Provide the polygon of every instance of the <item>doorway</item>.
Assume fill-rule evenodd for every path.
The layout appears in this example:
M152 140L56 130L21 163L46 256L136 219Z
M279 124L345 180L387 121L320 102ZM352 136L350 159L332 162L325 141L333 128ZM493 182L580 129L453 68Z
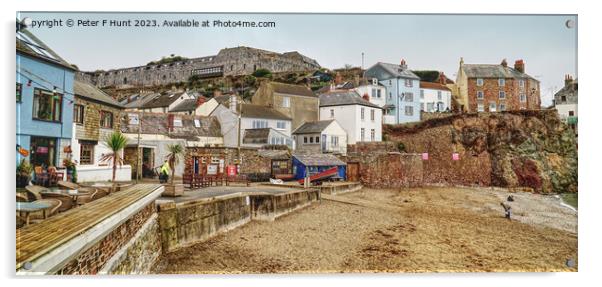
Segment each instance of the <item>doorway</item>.
M31 153L30 157L30 161L33 166L44 166L42 167L55 166L56 164L56 138L42 137L33 137L32 135L30 142L30 149Z

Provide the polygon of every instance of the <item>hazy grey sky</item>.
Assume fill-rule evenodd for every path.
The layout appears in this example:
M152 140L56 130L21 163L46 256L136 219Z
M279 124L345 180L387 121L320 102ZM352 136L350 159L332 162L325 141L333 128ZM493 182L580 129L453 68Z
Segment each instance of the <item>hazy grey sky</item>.
M553 93L562 87L565 73L577 77L577 28L567 28L566 21L570 19L577 22L577 16L555 15L370 15L346 14L168 14L76 13L19 13L18 18L29 17L35 20L63 20L63 27L31 27L31 31L65 59L83 70L109 69L143 65L150 61L173 54L191 58L216 54L222 47L249 46L278 52L297 51L318 61L320 65L329 68L338 68L348 64L361 66L361 52L365 54L364 60L366 68L379 61L397 63L403 58L411 69L430 69L442 71L454 80L460 57L464 57L465 63L500 63L505 57L511 66L516 59L524 59L527 73L541 81L543 105L550 105ZM188 19L192 20L275 21L276 28L231 28L101 27L65 27L66 19L81 20L115 20L156 19L160 25L165 20Z

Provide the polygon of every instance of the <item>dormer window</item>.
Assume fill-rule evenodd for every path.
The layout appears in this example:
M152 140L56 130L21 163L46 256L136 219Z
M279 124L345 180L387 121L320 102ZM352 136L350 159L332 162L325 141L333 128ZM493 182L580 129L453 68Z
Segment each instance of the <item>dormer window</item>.
M373 78L372 80L372 84L374 85L378 85L378 79L377 78Z

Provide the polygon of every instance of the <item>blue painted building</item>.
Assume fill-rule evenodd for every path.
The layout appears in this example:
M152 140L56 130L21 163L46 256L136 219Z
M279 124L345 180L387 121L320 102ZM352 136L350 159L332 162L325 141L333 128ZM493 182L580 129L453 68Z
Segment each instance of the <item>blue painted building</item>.
M332 154L323 154L316 153L312 154L295 154L292 158L292 172L295 179L303 179L307 175L311 176L336 166L338 169L338 174L336 177L340 179L346 179L346 163L342 161Z
M397 124L401 123L414 122L420 121L420 78L407 68L405 61L403 59L399 65L379 62L368 69L365 73L365 78L376 78L386 89L386 103L384 116L393 116Z
M25 158L35 166L62 166L62 161L65 157L65 148L70 147L73 130L73 86L76 69L53 51L36 37L24 28L17 31L16 42L16 145L30 153ZM16 159L18 164L24 156L17 151Z

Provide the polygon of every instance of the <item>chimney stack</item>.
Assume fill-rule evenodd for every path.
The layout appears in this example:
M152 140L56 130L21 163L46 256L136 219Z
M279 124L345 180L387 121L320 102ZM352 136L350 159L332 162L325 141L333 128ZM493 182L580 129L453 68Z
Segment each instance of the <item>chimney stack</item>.
M400 64L401 68L405 70L406 68L407 70L407 65L405 59L401 59Z
M501 63L501 64L503 67L507 67L507 60L505 59L503 59Z
M525 73L525 65L523 60L521 59L517 60L516 60L514 65L514 69L522 73Z
M439 75L439 80L440 84L444 85L446 84L446 80L445 80L446 78L443 72L440 72Z
M565 82L564 80L565 86L567 86L572 83L573 79L571 75L567 74L565 76Z
M338 72L337 72L335 76L335 85L338 85L342 83L343 81L342 75Z

